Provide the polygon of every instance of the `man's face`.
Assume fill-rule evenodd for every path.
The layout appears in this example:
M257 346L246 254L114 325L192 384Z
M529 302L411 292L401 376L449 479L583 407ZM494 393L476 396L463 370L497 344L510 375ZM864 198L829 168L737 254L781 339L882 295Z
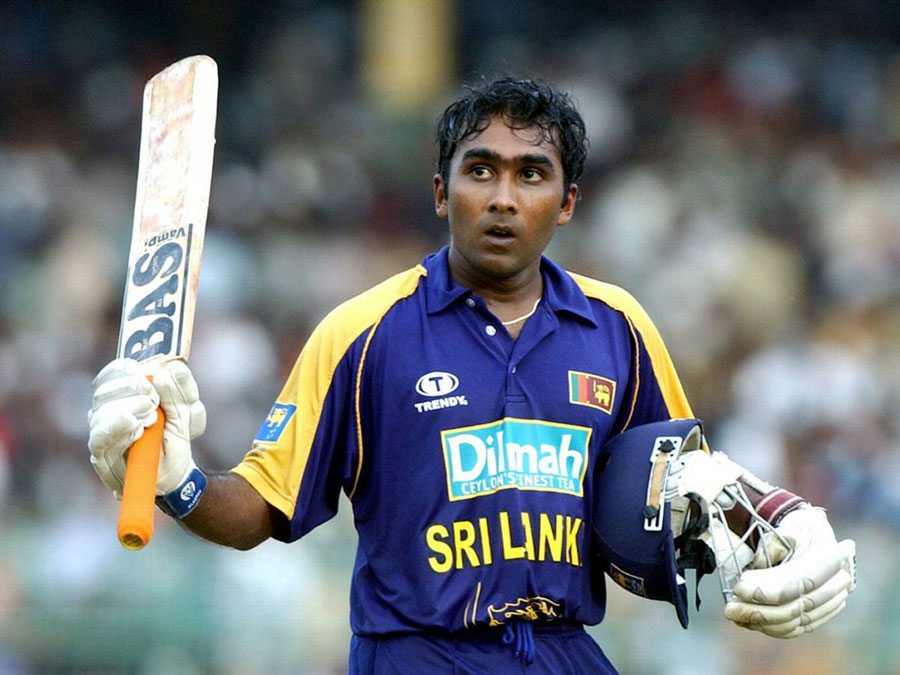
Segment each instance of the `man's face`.
M550 240L556 227L567 224L572 216L577 194L577 185L564 186L560 152L556 146L542 137L540 128L510 129L502 117L494 117L484 131L460 143L451 159L447 183L438 173L433 180L437 215L449 218L451 238L450 263L453 277L463 285L474 288L515 281L539 269L540 256Z

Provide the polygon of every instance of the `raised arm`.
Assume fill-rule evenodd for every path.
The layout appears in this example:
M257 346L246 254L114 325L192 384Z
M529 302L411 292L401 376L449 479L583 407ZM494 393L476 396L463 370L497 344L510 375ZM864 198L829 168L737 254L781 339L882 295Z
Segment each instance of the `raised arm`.
M137 362L129 359L116 359L103 368L94 380L92 408L89 414L91 463L105 485L120 498L125 474L125 453L131 445L156 418L156 407L161 405L166 417L157 481L157 505L196 535L219 544L245 550L254 547L272 535L277 515L263 498L241 477L228 473L205 474L196 464L191 454L191 440L203 433L206 425L206 411L200 400L196 382L187 365L180 361L171 362L154 371L152 385Z

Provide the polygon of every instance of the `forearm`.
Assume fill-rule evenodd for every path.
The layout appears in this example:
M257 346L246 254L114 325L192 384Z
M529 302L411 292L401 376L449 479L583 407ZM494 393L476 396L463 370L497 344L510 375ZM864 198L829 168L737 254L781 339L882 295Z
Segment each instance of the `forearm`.
M203 495L195 508L179 522L191 532L212 542L242 550L248 550L269 538L273 531L273 516L270 505L244 479L234 473L212 473L207 475L208 483Z

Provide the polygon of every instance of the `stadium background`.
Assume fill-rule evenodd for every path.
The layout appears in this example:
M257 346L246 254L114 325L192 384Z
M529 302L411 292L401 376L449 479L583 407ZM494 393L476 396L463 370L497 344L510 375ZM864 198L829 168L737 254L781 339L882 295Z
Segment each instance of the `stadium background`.
M241 458L311 327L338 301L415 262L447 239L431 205L432 122L465 80L501 73L544 75L573 91L587 120L593 147L574 223L560 231L551 253L574 270L626 286L657 321L712 442L748 466L828 507L838 534L858 540L861 582L845 614L811 637L783 643L739 630L725 622L714 581L702 583L703 606L684 633L668 605L640 601L612 588L607 620L592 632L624 673L900 673L900 536L900 82L900 9L879 2L809 3L807 10L783 8L788 3L622 3L456 1L106 3L5 2L0 19L0 673L343 673L353 537L346 501L338 518L293 547L271 542L245 554L198 542L161 516L148 549L127 553L114 539L116 506L87 463L85 418L92 375L114 354L136 176L141 86L158 69L189 53L210 53L221 66L218 142L192 364L209 410L209 430L195 448L201 465L224 470Z

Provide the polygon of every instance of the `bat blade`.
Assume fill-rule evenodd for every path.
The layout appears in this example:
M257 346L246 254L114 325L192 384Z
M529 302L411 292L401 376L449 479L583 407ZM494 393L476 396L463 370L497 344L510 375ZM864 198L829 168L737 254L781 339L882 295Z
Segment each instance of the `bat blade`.
M214 60L203 55L184 58L149 79L144 89L140 155L133 226L117 355L149 364L189 356L211 181L218 82L217 66ZM159 409L159 420L129 450L117 536L126 548L141 549L152 535L156 476L164 415Z
M218 77L215 61L205 56L193 56L173 64L150 79L145 86L140 155L132 237L118 351L118 355L142 361L157 359L186 358L189 354L211 180Z

